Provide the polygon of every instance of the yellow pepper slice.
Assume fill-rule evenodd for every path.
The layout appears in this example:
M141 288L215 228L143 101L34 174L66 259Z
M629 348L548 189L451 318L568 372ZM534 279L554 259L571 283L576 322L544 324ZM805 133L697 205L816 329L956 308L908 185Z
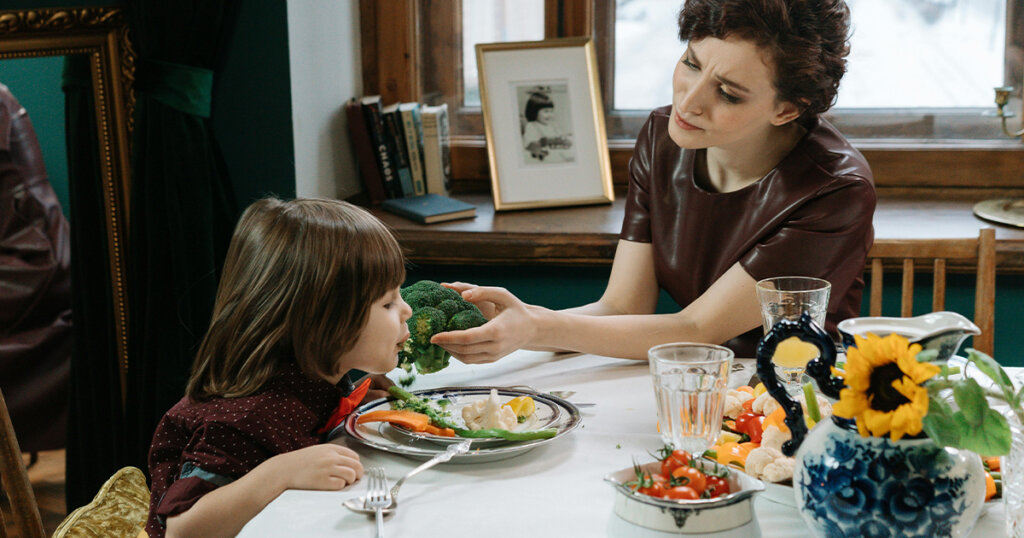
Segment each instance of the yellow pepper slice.
M503 405L510 407L516 415L518 417L527 417L535 413L535 404L532 398L528 396L520 396L513 399Z

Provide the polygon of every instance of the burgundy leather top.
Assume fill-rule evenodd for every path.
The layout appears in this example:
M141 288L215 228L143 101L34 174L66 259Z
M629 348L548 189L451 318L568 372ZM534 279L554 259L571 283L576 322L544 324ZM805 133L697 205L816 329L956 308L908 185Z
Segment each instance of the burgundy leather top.
M653 244L657 282L683 308L695 300L738 260L754 280L777 276L811 276L826 279L832 284L826 327L834 334L836 322L859 315L865 260L874 239L872 221L876 198L872 175L865 158L828 122L818 118L806 125L808 132L787 157L762 179L740 190L727 193L712 192L696 184L693 173L696 150L682 150L668 136L669 106L653 110L639 135L629 167L630 181L620 239ZM742 357L752 357L764 330L760 327L724 343Z
M65 447L67 404L67 387L71 348L70 236L68 223L47 177L36 134L25 110L5 86L0 83L0 382L22 450L33 451Z

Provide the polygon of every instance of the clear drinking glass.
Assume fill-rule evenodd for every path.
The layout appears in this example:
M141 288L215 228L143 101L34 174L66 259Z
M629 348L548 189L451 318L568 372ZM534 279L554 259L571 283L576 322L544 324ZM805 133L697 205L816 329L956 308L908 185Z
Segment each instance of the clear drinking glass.
M698 457L714 443L720 433L730 370L734 354L730 349L716 345L693 343L670 343L653 347L648 351L649 362L657 405L659 431L664 442Z
M831 285L828 281L812 277L782 276L762 280L756 283L757 294L761 309L765 334L779 321L783 319L795 321L805 312L809 313L813 321L824 328ZM779 343L772 360L776 367L776 373L789 393L795 393L801 389L801 377L808 362L819 355L818 349L813 345L802 341L794 336Z

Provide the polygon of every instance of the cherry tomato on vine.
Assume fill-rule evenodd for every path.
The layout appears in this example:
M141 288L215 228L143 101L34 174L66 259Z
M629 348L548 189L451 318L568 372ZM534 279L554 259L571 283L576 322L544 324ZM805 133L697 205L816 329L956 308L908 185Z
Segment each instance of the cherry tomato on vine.
M725 478L708 475L706 478L706 487L705 492L709 493L711 497L716 497L730 493L730 487L727 480Z
M661 462L661 473L667 477L672 475L672 472L679 467L688 466L690 461L690 457L688 453L682 450L675 450Z
M681 480L683 486L687 486L696 491L699 496L706 488L706 475L699 470L693 467L685 466L687 467L680 467L673 471L672 477Z
M688 500L695 500L699 498L699 494L692 488L688 486L677 486L667 490L664 497L669 499Z
M649 487L640 489L639 492L643 494L655 497L664 497L668 489L664 482L655 482Z

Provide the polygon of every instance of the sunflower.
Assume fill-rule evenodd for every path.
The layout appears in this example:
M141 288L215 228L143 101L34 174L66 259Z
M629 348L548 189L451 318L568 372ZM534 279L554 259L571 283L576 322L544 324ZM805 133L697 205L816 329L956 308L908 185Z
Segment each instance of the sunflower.
M889 434L894 441L906 435L918 435L922 429L922 419L928 412L928 390L922 385L940 371L939 366L918 362L916 357L921 348L920 344L912 344L904 337L894 334L882 338L870 333L864 338L855 335L856 347L850 348L847 353L845 372L833 369L834 374L844 379L846 386L840 393L840 401L832 407L834 414L840 417L855 419L860 435L881 437Z

